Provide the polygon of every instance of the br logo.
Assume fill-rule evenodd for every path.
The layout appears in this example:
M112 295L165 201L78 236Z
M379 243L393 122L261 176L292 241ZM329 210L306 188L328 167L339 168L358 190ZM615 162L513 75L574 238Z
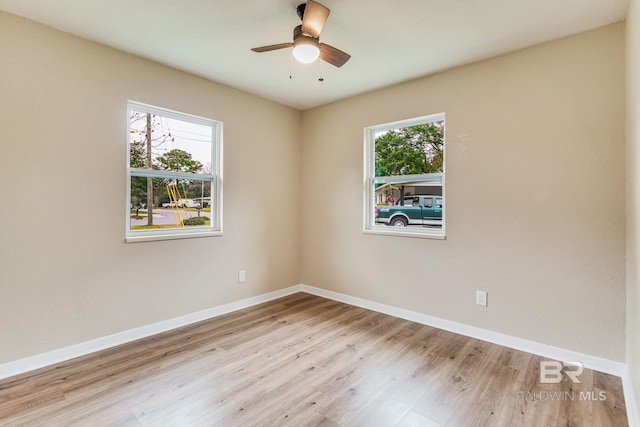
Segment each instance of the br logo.
M581 383L578 377L583 373L584 367L581 362L565 362L565 363L557 361L540 361L540 383L547 384L554 384L562 382L562 381L565 376L570 379L574 383Z

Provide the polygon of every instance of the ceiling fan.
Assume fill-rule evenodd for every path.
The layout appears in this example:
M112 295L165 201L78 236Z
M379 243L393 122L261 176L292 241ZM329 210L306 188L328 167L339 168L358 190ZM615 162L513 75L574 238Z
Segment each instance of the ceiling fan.
M337 67L341 67L350 59L350 55L338 49L324 43L319 43L319 36L327 20L330 10L324 6L312 0L308 0L306 4L303 3L297 6L297 14L302 19L302 24L295 27L293 33L293 42L283 43L253 48L251 50L258 53L293 47L293 56L299 61L303 63L311 63L319 58Z

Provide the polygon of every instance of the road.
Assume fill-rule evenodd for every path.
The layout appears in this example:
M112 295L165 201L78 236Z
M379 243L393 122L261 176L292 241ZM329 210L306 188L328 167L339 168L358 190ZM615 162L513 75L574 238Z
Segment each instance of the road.
M153 222L157 225L176 224L176 219L174 216L174 212L172 209L158 208L153 208ZM133 214L131 220L131 226L147 225L147 209L139 209L137 213L145 218L139 219L133 219ZM181 219L198 216L198 211L195 209L179 209L180 213ZM211 216L209 212L201 212L199 216L205 216L210 218Z

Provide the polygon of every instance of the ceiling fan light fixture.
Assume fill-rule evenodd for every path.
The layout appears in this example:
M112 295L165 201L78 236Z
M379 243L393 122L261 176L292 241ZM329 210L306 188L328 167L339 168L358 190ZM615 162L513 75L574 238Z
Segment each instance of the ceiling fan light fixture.
M311 37L302 36L297 38L294 42L293 49L293 55L296 60L304 64L308 64L312 63L317 60L320 54L320 48L319 44L317 40Z

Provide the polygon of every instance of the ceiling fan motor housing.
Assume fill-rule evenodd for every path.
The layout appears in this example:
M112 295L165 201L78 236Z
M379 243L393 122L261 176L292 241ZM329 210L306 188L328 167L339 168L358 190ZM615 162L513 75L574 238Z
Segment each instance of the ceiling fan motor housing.
M297 39L302 38L300 37L309 39L314 40L317 42L319 41L319 37L312 37L311 35L305 34L302 30L302 25L299 25L294 28L293 33L293 37L294 43L295 43Z

